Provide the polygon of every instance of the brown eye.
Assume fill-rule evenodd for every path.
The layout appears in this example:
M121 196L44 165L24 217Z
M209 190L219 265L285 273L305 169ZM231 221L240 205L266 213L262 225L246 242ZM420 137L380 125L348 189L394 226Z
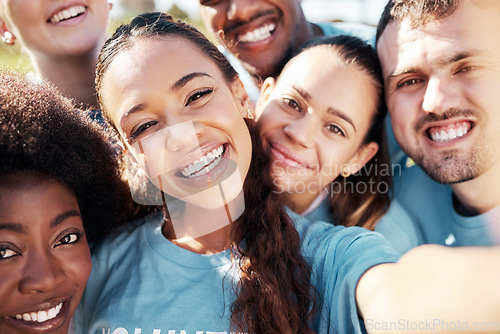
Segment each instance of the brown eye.
M58 246L68 244L72 244L76 242L81 238L81 234L73 233L69 233L71 234L68 234L63 237L56 242L55 246Z
M283 98L283 102L289 107L300 112L300 108L299 104L295 100L288 98Z
M339 134L345 137L345 134L340 127L334 124L327 124L326 127L328 131L335 134Z
M4 246L5 247L0 246L0 260L6 259L19 255L17 252L11 249Z
M157 121L150 121L139 126L130 136L130 140L133 140L139 136L148 129L158 123Z
M194 102L202 98L207 95L211 94L213 91L213 89L209 88L211 89L205 89L197 91L194 92L187 100L185 106L187 106L193 102Z

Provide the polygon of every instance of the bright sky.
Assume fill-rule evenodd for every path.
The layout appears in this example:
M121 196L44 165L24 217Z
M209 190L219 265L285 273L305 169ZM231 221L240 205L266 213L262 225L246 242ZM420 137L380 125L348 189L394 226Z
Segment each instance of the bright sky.
M363 22L373 24L377 24L380 14L387 0L303 0L302 5L307 18L312 21L323 21L335 19L340 19L345 21L358 22ZM198 0L155 0L157 4L157 9L161 11L168 10L174 2L180 8L187 12L190 16L194 18L198 17Z

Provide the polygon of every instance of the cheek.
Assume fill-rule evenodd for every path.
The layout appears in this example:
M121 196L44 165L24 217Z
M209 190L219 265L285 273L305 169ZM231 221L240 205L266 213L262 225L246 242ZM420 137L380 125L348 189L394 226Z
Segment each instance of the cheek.
M90 275L92 268L92 263L91 258L90 251L86 242L80 245L75 251L68 255L64 261L65 266L64 270L68 278L75 286L79 286L82 290L82 294L85 286Z
M269 107L264 110L258 121L260 128L261 135L268 132L285 126L287 122L287 118L285 113L280 112L279 108L273 108Z
M19 270L19 266L9 266L7 269L3 264L0 268L0 300L4 301L5 300L9 300L9 296L12 296L15 291L18 291L17 285L20 280L22 276L22 272ZM8 308L8 304L0 303L0 311L0 316L5 315L7 311L4 309Z

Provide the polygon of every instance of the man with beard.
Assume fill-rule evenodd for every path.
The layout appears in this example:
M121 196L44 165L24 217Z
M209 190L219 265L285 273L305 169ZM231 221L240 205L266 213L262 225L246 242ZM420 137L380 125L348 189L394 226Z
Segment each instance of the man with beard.
M500 137L498 133L500 129L500 36L500 2L488 0L418 0L412 1L390 0L382 15L377 32L377 48L383 72L387 105L391 115L393 129L401 148L419 165L402 171L402 175L395 178L395 196L418 221L419 244L428 243L458 246L499 244L500 238Z
M350 23L312 23L307 20L301 6L301 0L199 0L201 16L205 24L217 38L225 50L224 54L228 57L235 69L240 73L240 77L254 102L259 94L258 88L263 80L268 77L277 77L284 65L303 43L315 37L325 35L354 35L372 43L374 39L375 29L366 25ZM231 56L227 50L239 60L241 65ZM251 73L249 77L244 69Z

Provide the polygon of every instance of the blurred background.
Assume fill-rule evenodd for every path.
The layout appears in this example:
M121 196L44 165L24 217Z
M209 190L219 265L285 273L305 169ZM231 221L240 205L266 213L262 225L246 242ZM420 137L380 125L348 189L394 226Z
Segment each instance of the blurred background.
M337 21L360 22L372 25L376 25L379 17L387 0L302 0L302 6L306 16L309 20L314 22L323 21ZM110 0L113 6L109 28L110 33L116 29L121 23L128 22L130 18L140 13L152 11L159 11L168 12L175 18L187 21L192 24L205 33L207 31L200 20L198 6L198 0ZM7 66L24 73L31 71L30 63L18 45L10 47L0 43L0 67Z

